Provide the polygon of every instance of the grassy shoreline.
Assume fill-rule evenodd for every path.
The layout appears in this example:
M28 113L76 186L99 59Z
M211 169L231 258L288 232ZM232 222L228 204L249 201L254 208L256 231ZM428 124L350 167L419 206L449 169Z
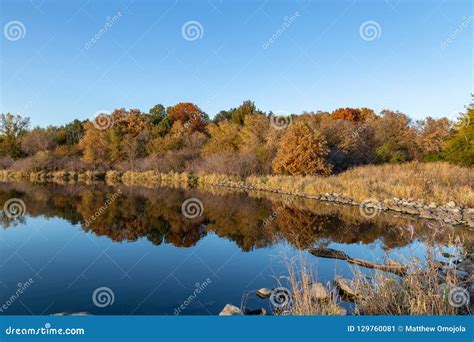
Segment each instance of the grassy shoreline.
M89 171L85 172L72 172L66 171L25 173L6 170L0 170L0 181L23 180L34 182L84 182L103 181L110 185L119 184L150 187L168 186L177 187L203 187L214 186L273 192L344 204L360 205L377 210L398 211L407 214L419 215L424 218L438 219L447 223L474 225L474 168L459 167L446 163L423 163L414 162L403 164L358 167L337 175L327 177L317 176L252 176L245 178L219 174L196 175L185 173L161 173L153 171L137 172L133 171L121 172L114 171L100 172Z

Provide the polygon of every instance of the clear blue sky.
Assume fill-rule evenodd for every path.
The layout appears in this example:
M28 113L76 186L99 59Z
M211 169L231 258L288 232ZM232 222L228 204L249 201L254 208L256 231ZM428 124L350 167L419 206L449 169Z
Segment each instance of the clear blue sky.
M299 113L303 111L332 110L336 108L366 106L378 111L385 108L401 111L416 119L428 116L452 118L470 102L473 85L473 10L471 1L405 1L397 0L363 1L213 1L143 1L139 0L99 1L1 0L1 112L17 112L30 117L33 125L63 124L76 118L83 119L90 118L99 110L112 110L119 107L147 110L159 102L166 106L185 101L195 102L212 117L220 110L238 106L243 100L252 99L264 111ZM187 21L197 21L204 28L197 40L183 39L182 28ZM379 25L375 39L360 33L361 24L372 20ZM10 21L21 21L20 32L5 32ZM114 15L118 16L106 33L98 33ZM97 33L101 37L88 48L84 45ZM268 45L268 39L275 34L276 39ZM285 16L289 26L277 33L284 26Z

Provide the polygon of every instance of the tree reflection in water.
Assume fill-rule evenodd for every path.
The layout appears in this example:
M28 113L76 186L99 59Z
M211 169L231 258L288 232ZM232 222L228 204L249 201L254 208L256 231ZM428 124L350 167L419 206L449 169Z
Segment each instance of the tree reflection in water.
M170 243L178 247L189 247L194 245L207 234L214 233L220 237L234 241L244 252L260 248L282 241L287 241L301 251L321 242L353 243L370 244L380 239L385 249L390 249L405 246L417 239L429 244L433 243L448 244L456 235L472 250L474 234L466 228L441 227L436 223L385 214L381 214L371 220L361 216L357 207L335 205L299 198L290 200L280 195L255 192L249 194L235 191L213 189L209 191L194 189L181 190L164 188L132 188L123 186L111 187L103 184L81 185L34 184L28 183L1 183L0 188L0 202L2 206L10 198L21 198L25 203L28 216L60 217L74 224L80 224L83 230L92 232L98 236L106 236L115 241L135 241L144 237L154 244ZM181 211L182 202L189 197L198 198L204 205L203 215L193 219L186 218ZM2 225L7 229L23 222L24 216L12 221L2 212L1 217Z

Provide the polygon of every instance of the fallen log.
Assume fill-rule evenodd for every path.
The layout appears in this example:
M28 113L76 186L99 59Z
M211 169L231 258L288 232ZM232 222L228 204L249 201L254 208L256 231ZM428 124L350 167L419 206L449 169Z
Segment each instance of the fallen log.
M320 248L313 248L309 250L310 253L318 257L328 258L346 260L351 258L345 253L345 252L329 248L324 248L318 247Z
M349 258L347 261L350 263L369 268L377 269L389 272L400 275L406 275L408 268L407 266L402 265L380 264L373 263L365 260L354 258Z
M329 248L323 248L319 247L308 250L310 253L318 257L344 260L350 263L369 268L377 269L393 273L399 275L406 275L408 267L404 265L394 263L384 264L379 264L375 263L365 260L354 258L349 257L345 252Z

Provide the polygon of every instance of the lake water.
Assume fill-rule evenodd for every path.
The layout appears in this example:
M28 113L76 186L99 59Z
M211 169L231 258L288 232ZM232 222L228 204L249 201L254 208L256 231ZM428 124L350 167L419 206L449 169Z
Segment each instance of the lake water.
M451 241L461 241L472 249L473 232L463 228L442 227L434 223L380 213L371 219L362 216L357 207L349 207L265 193L247 193L215 189L208 191L193 189L111 187L103 184L81 185L35 185L28 183L1 183L0 188L0 204L2 208L9 199L20 199L25 206L24 216L12 217L3 210L1 217L3 227L0 231L0 314L46 315L64 312L68 313L85 312L96 315L114 314L121 315L199 315L218 314L227 303L252 309L263 308L271 309L268 299L260 299L254 294L258 288L285 285L287 273L286 261L302 256L317 271L318 281L330 284L336 274L350 277L353 267L341 260L316 258L308 253L307 249L314 246L326 246L344 251L351 256L381 263L390 258L402 261L414 257L424 259L428 246L449 253ZM195 203L183 212L182 204L188 199L198 199ZM101 288L107 288L100 298L96 297ZM350 303L342 303L350 310ZM18 288L25 288L19 295Z

